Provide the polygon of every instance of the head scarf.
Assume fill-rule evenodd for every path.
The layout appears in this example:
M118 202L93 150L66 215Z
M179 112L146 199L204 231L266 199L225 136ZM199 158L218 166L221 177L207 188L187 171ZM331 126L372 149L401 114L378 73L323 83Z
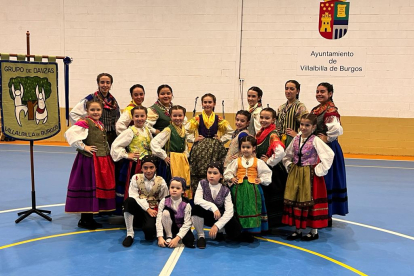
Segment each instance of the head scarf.
M176 181L181 183L182 185L183 191L187 190L186 189L186 180L184 178L180 177L172 177L172 179L170 181L169 186L171 185L172 181Z
M147 155L143 157L141 161L141 167L146 163L148 162L153 163L156 168L157 166L157 162L158 160L156 156L152 155Z
M224 170L223 165L223 163L218 161L214 161L210 163L208 167L209 168L217 168L219 170L220 174L224 175L223 174Z

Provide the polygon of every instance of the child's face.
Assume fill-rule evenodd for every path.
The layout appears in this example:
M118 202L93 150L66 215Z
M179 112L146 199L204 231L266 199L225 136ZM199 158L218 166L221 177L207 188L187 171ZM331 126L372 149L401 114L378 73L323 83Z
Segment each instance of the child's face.
M184 114L183 110L179 109L181 110L172 110L171 119L174 124L178 126L181 126L183 122L184 118Z
M141 105L143 102L145 97L145 93L142 88L138 87L136 87L133 91L131 97L132 95L132 100L136 103L134 104Z
M87 112L88 116L95 120L99 120L102 114L102 108L100 104L95 102L90 104L88 109Z
M105 95L109 92L110 89L112 84L111 83L111 79L107 76L101 76L98 83L98 87L99 91Z
M303 136L306 137L307 137L315 130L316 126L317 125L312 125L311 121L307 119L301 119L300 126L300 131L301 131Z
M249 106L251 107L255 105L260 99L258 95L258 92L252 90L248 90L247 94L247 98Z
M316 94L316 98L319 103L323 104L327 102L329 100L333 93L332 92L328 92L327 88L324 86L321 85L317 87Z
M235 126L236 124L237 129L242 129L246 128L249 124L249 121L248 121L246 116L241 114L238 114L236 117L235 122Z
M260 117L259 121L262 127L265 128L275 123L275 118L273 118L273 116L271 112L267 111L263 111L260 113Z
M142 128L145 124L147 117L145 110L134 110L134 113L132 118L134 123L134 126Z
M184 192L182 186L183 185L179 182L174 180L175 181L172 181L170 185L169 192L171 196L173 199L177 199L181 197L181 196Z
M147 162L142 165L142 171L145 177L150 180L153 178L156 172L156 168L154 164L150 162Z
M248 158L252 156L255 149L250 142L246 141L244 143L243 141L240 150L241 152L244 157Z
M202 106L205 112L210 114L213 110L216 104L214 102L213 98L208 96L207 96L205 97L204 97L202 102Z
M222 177L223 177L219 170L216 168L208 168L207 173L207 179L211 185L217 185Z
M291 101L296 99L296 94L297 96L299 92L296 87L294 83L290 83L290 82L286 84L285 89L285 95L288 101Z
M167 87L165 87L161 89L159 94L158 97L159 101L165 106L169 106L172 100L172 94L171 90Z

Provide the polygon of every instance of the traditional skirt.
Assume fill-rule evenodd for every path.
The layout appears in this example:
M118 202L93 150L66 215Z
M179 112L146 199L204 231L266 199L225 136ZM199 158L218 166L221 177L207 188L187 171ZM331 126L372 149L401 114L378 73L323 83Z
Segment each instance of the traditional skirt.
M196 192L199 181L206 178L207 172L208 167L211 162L215 161L224 162L227 152L222 142L217 139L213 138L206 138L194 144L191 150L190 155L190 159L191 183L191 187L194 192Z
M189 198L187 199L192 199L192 194L190 184L190 167L186 154L184 153L171 152L170 155L170 161L171 175L172 177L176 177L176 176L184 178L186 180L187 188L185 192L185 197Z
M272 168L272 183L268 186L264 186L262 187L264 195L268 217L269 227L276 227L282 225L282 218L284 206L284 195L286 182L287 178L287 174L286 170L280 162Z
M333 151L335 154L334 158L333 163L327 174L324 178L325 180L328 198L329 210L329 217L332 217L332 215L340 215L345 216L348 212L348 201L347 192L346 175L344 158L342 150L337 140L327 144Z
M124 159L118 162L122 162L120 170L118 179L116 185L116 210L113 214L122 215L122 210L124 201L129 197L129 188L131 177L136 174L142 173L141 168L141 161L139 160L136 162L128 159Z
M260 233L263 231L268 231L268 223L266 207L265 203L265 199L263 195L263 191L260 185L253 184L249 183L247 179L244 179L242 184L234 184L231 189L235 212L235 216L239 219L243 232L256 233Z
M78 153L75 159L70 176L66 201L65 212L72 213L95 213L113 211L115 210L115 186L114 165L110 156L98 157L87 157L80 153Z
M286 183L284 206L284 210L282 219L282 223L301 229L305 229L306 227L315 228L323 228L328 226L328 203L325 183L323 177L319 177L314 174L313 167L309 166L300 167L295 164L293 164Z

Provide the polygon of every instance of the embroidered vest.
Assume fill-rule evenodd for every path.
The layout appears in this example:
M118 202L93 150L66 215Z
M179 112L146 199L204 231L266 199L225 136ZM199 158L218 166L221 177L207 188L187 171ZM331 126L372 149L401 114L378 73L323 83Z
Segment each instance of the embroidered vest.
M96 155L97 157L108 156L110 153L109 145L108 144L105 130L101 130L93 121L88 118L85 119L88 124L89 128L88 129L88 134L87 138L83 140L84 145L93 146L97 147ZM93 155L85 151L78 149L76 150L87 157L92 157Z
M146 199L151 209L158 209L158 205L161 198L159 198L160 190L161 192L161 187L163 182L163 178L159 176L156 176L153 186L149 192L147 191L144 180L144 176L142 174L138 174L137 176L136 174L136 179L138 187L139 198L142 199Z
M157 104L153 104L155 105L151 106L151 109L157 113L159 117L153 127L158 130L161 131L166 127L168 127L170 124L171 118L165 114L165 111L160 108Z
M171 132L171 136L169 142L169 152L173 152L182 153L185 151L186 136L182 137L180 136L173 125L169 125L168 127L170 128Z
M214 203L219 209L223 209L224 207L225 198L226 198L230 191L229 188L226 187L222 185L215 199L213 199L213 198L209 183L206 179L204 179L200 181L203 191L203 199L210 202Z
M239 184L243 182L244 177L246 177L247 175L248 181L248 182L254 184L256 179L258 175L257 170L257 158L254 158L253 165L248 168L247 169L243 167L241 160L243 159L239 158L238 159L238 166L236 176L238 178L238 182Z
M256 157L260 158L262 155L266 155L267 152L269 148L270 142L270 138L271 134L275 133L277 136L277 132L278 131L275 130L271 131L261 144L257 145L256 152ZM268 157L270 157L269 155Z
M205 137L206 138L214 138L218 131L218 115L215 115L215 120L212 126L208 129L207 128L204 123L202 114L200 114L199 117L199 130L198 128L199 135L201 135Z
M326 135L328 130L326 125L325 122L325 115L329 109L329 108L317 116L317 127L314 133L315 135L322 134ZM329 112L336 112L337 110L337 108L336 107L332 107ZM313 114L313 109L312 112Z
M139 135L138 130L135 126L130 126L129 128L133 131L134 135L132 140L130 144L128 146L128 151L133 153L137 151L140 153L139 159L141 159L145 156L151 154L150 143L151 142L149 129L146 127L144 127L145 133L146 131L147 136Z
M306 142L302 149L301 166L305 166L316 165L318 161L318 155L313 145L313 140L314 140L316 136L312 135ZM300 136L296 136L292 142L293 144L294 155L293 162L298 165L299 157L298 155L300 150L299 139Z
M174 220L179 229L180 228L181 228L184 223L185 209L188 203L188 201L186 198L182 197L182 201L179 205L177 209L177 210L172 209L172 200L170 196L166 196L168 197L165 197L165 208L174 214Z

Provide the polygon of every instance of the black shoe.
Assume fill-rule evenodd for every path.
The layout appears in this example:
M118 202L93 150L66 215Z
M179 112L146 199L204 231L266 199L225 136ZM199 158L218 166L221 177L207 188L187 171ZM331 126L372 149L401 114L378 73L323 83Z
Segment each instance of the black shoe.
M102 224L97 222L94 220L93 219L92 224L93 224L95 228L101 228L104 226Z
M206 241L204 237L200 237L199 239L198 237L197 243L197 247L200 249L205 249L206 247Z
M328 227L332 227L332 218L328 218Z
M225 240L225 238L224 233L217 233L215 240L216 241L220 241L218 242L223 241Z
M290 241L302 238L302 232L300 233L294 232L294 233L288 236L287 239L287 240L291 240Z
M122 243L123 246L126 247L130 247L132 244L134 240L131 236L127 236Z
M301 240L306 241L310 241L318 239L319 237L318 233L315 234L309 233L308 234L302 237Z
M245 232L244 231L241 235L241 240L242 242L253 243L254 241L254 237L251 233Z
M184 244L185 247L188 248L195 248L194 243L188 243Z
M83 228L90 230L94 230L98 227L92 222L94 221L86 221L81 219L78 223L78 227Z

